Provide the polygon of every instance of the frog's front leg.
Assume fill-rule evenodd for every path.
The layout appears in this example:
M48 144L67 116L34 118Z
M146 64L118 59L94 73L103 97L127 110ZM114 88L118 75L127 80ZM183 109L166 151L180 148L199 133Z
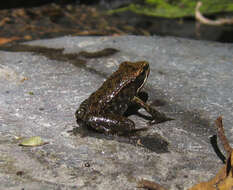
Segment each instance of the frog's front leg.
M135 96L132 101L133 102L146 110L153 118L154 119L150 122L153 124L154 123L159 123L167 121L174 120L174 119L167 117L165 114L158 111L149 105L144 102L144 101L139 98L140 97Z
M119 115L110 114L106 114L104 115L93 115L88 117L86 122L87 124L88 125L98 131L101 132L108 134L116 134L121 135L129 133L133 131L136 131L134 122L131 120L123 116Z
M138 110L142 107L139 105L138 104L138 103L131 101L127 104L127 108L128 107L124 114L125 117L129 117L127 116L138 114ZM137 97L143 101L144 102L146 102L148 98L148 94L146 92L142 91L140 91L137 95Z

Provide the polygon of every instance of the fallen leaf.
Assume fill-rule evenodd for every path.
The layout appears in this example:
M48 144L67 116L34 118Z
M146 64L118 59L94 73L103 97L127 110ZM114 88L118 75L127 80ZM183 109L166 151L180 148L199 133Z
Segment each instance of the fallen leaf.
M221 168L218 173L214 178L209 181L205 182L202 182L192 187L190 190L231 190L233 187L233 182L232 169L233 157L233 153L232 153L224 167Z
M219 137L224 147L224 148L228 155L228 157L227 161L223 167L222 167L214 178L206 182L202 182L192 187L190 190L229 190L233 189L233 153L232 148L229 143L225 135L225 134L222 122L222 117L218 117L216 121L215 122L217 128L218 134Z
M43 141L41 137L37 136L33 136L35 137L24 138L19 145L22 146L40 146L45 144L49 144L48 143Z
M17 37L5 38L1 38L0 36L0 45L1 45L14 41L20 39Z
M145 188L151 190L167 190L164 188L160 185L154 182L148 180L142 179L138 182L138 188Z
M232 148L229 143L225 135L225 134L222 122L222 117L218 117L215 123L217 128L218 134L219 137L223 145L228 157L227 161L225 164L219 171L214 178L206 182L202 182L193 186L193 187L188 190L233 190L233 153ZM138 183L138 187L142 188L146 188L150 190L167 190L155 182L154 182L142 179Z

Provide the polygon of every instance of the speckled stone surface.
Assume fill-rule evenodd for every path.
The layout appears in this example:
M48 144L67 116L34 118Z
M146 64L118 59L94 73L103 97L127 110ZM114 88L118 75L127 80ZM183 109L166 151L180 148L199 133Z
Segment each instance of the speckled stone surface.
M54 48L64 48L63 55L75 54L85 50L91 52L98 51L107 48L114 48L120 51L115 54L107 57L86 59L83 64L74 64L75 60L54 58L33 52L20 52L0 51L0 173L0 189L8 189L12 190L21 189L58 189L137 190L137 180L142 178L155 181L172 190L186 189L201 181L210 179L222 165L220 160L215 153L210 143L210 136L216 134L213 121L222 114L225 129L229 141L233 143L232 129L233 125L233 44L224 44L212 42L204 42L175 38L123 36L125 37L66 37L48 40L33 41L26 45ZM77 126L74 114L80 103L99 87L107 77L115 70L122 61L138 61L145 60L150 62L151 71L145 89L149 95L149 102L159 110L164 112L175 120L151 126L149 130L139 135L146 142L144 147L130 143L128 139L113 137L109 138L103 135L92 132L86 136L79 134L74 135L68 132ZM38 147L20 147L14 136L40 136L50 144ZM137 116L130 116L138 128L147 126L147 120Z

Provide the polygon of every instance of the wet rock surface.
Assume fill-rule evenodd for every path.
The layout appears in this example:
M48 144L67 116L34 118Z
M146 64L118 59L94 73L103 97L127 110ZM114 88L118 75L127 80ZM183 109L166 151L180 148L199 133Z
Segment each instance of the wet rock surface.
M35 41L19 46L5 48L5 51L0 51L0 131L0 189L104 189L137 189L137 180L142 178L155 181L171 189L186 189L203 180L207 180L214 175L221 166L221 161L215 153L210 142L210 136L215 135L214 121L218 116L222 115L227 138L232 143L233 96L232 92L233 86L233 45L210 42L203 42L173 38L124 36L126 37L66 37L48 40ZM150 126L149 130L140 133L135 139L126 137L110 137L90 131L80 132L75 120L74 114L80 103L101 85L112 72L116 70L119 64L124 61L137 61L144 60L150 62L151 71L145 89L149 95L148 101L159 110L176 120ZM25 137L40 136L50 143L39 147L25 147L19 146L15 136ZM88 57L79 52L96 52L107 48L113 48L119 50L113 53ZM137 128L149 126L146 119L133 115L129 117L136 123ZM74 127L78 129L77 133L70 132ZM143 110L139 110L144 114Z

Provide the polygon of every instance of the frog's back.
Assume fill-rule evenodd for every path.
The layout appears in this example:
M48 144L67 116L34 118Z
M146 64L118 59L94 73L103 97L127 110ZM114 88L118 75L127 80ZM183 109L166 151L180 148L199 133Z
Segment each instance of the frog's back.
M135 86L131 83L135 78L135 76L131 74L133 72L130 70L126 68L128 67L121 68L123 67L119 67L119 69L110 76L102 85L96 92L92 93L88 99L89 104L91 112L97 112L106 111L106 109L115 107L125 104L133 98L136 92Z
M131 99L134 95L134 93L130 96L129 92L128 93L127 86L128 82L125 80L121 80L124 78L121 78L121 73L116 72L112 75L111 75L109 79L105 81L102 85L96 92L92 93L88 99L89 107L90 105L90 110L93 112L103 112L107 109L117 104L121 104L126 103L126 101ZM130 91L133 92L131 89Z
M127 105L131 99L135 96L138 86L137 82L135 82L137 77L139 76L142 70L143 66L148 65L148 63L146 62L138 62L134 63L128 62L123 62L120 66L117 71L112 74L102 85L97 91L91 94L87 100L88 104L89 111L87 112L95 113L99 113L108 111L122 113L127 109Z

